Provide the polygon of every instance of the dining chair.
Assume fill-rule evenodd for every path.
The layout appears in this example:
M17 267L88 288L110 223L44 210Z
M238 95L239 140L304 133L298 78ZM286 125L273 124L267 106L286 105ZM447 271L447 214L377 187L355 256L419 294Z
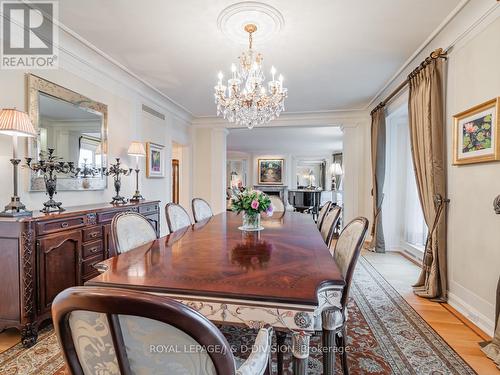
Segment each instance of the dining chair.
M111 234L113 243L118 254L123 253L157 239L157 234L151 223L142 215L134 212L125 212L115 215L111 224Z
M318 230L322 231L321 230L321 229L326 213L328 213L328 212L331 207L332 203L331 201L327 201L322 207L319 212L317 222L316 222Z
M169 230L171 233L176 231L187 226L191 225L191 220L186 210L181 206L177 204L173 203L168 203L165 208L166 219Z
M269 195L269 197L273 206L274 210L274 212L285 212L285 205L283 201L280 196L274 195Z
M211 208L209 204L204 199L200 198L194 198L192 201L192 210L195 223L206 219L213 216L213 213Z
M335 346L341 354L341 364L344 375L348 375L348 367L346 346L347 330L347 309L349 293L352 282L354 272L366 235L368 227L368 220L363 217L357 217L348 224L342 231L334 246L333 257L345 281L345 286L342 292L340 301L341 309L335 308L326 309L322 313L323 335L323 346L330 345ZM332 374L334 366L334 358L325 354L323 357L324 374Z
M211 375L262 375L270 370L270 360L272 328L268 327L260 329L256 337L255 346L246 362L234 357L228 342L215 325L195 310L170 298L137 291L116 288L82 287L72 287L61 292L52 303L52 316L56 333L70 374L75 375L107 374L112 375L128 374Z
M340 217L341 209L339 205L333 205L330 210L326 213L322 223L320 232L327 246L329 247L332 241L335 228L337 224Z

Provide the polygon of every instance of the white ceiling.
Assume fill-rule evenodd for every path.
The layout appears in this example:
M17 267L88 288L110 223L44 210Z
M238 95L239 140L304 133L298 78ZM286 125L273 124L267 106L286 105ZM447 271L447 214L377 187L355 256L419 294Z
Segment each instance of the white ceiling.
M282 12L285 23L280 33L255 48L264 54L265 70L274 64L283 75L290 94L286 104L289 112L353 109L364 108L373 97L458 4L459 0L262 0ZM231 0L85 0L65 0L60 2L60 21L98 48L150 83L196 116L215 116L215 107L212 95L217 73L221 69L228 73L231 62L235 61L245 47L229 40L217 29L217 17L222 10L237 1Z
M307 156L317 156L328 155L333 152L342 150L342 130L338 127L306 127L258 127L251 130L244 128L239 128L229 129L229 133L227 139L227 150L251 153L262 153L283 154L292 153L296 155Z

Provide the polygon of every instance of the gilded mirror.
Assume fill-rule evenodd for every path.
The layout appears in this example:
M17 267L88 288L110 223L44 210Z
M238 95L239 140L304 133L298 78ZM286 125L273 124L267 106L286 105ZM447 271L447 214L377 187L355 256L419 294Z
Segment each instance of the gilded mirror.
M37 137L28 140L28 155L36 160L41 152L45 152L51 148L55 149L55 154L65 162L72 162L81 171L76 176L72 174L62 174L57 176L57 190L104 190L107 186L107 179L102 172L102 168L106 167L107 155L107 106L35 75L27 74L29 116L38 133ZM30 181L30 191L45 191L43 176L32 171Z

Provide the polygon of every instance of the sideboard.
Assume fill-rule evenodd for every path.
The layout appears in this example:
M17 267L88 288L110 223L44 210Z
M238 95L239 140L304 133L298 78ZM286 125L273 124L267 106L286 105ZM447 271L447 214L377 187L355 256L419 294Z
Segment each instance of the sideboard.
M68 208L65 212L46 214L35 212L32 217L12 218L0 218L0 330L11 327L18 328L21 332L22 342L25 347L30 347L36 343L39 325L51 317L51 303L59 292L69 287L80 285L99 274L94 265L116 254L111 238L111 222L115 214L126 211L134 211L143 215L152 223L159 237L160 229L160 214L159 201L144 201L137 203L128 203L119 205L103 204L88 205Z

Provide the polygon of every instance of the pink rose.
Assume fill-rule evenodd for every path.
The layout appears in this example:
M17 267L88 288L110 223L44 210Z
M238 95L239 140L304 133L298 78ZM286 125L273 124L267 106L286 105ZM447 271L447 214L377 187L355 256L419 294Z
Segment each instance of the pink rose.
M259 206L259 204L258 200L253 200L251 203L251 208L255 210L257 210Z

